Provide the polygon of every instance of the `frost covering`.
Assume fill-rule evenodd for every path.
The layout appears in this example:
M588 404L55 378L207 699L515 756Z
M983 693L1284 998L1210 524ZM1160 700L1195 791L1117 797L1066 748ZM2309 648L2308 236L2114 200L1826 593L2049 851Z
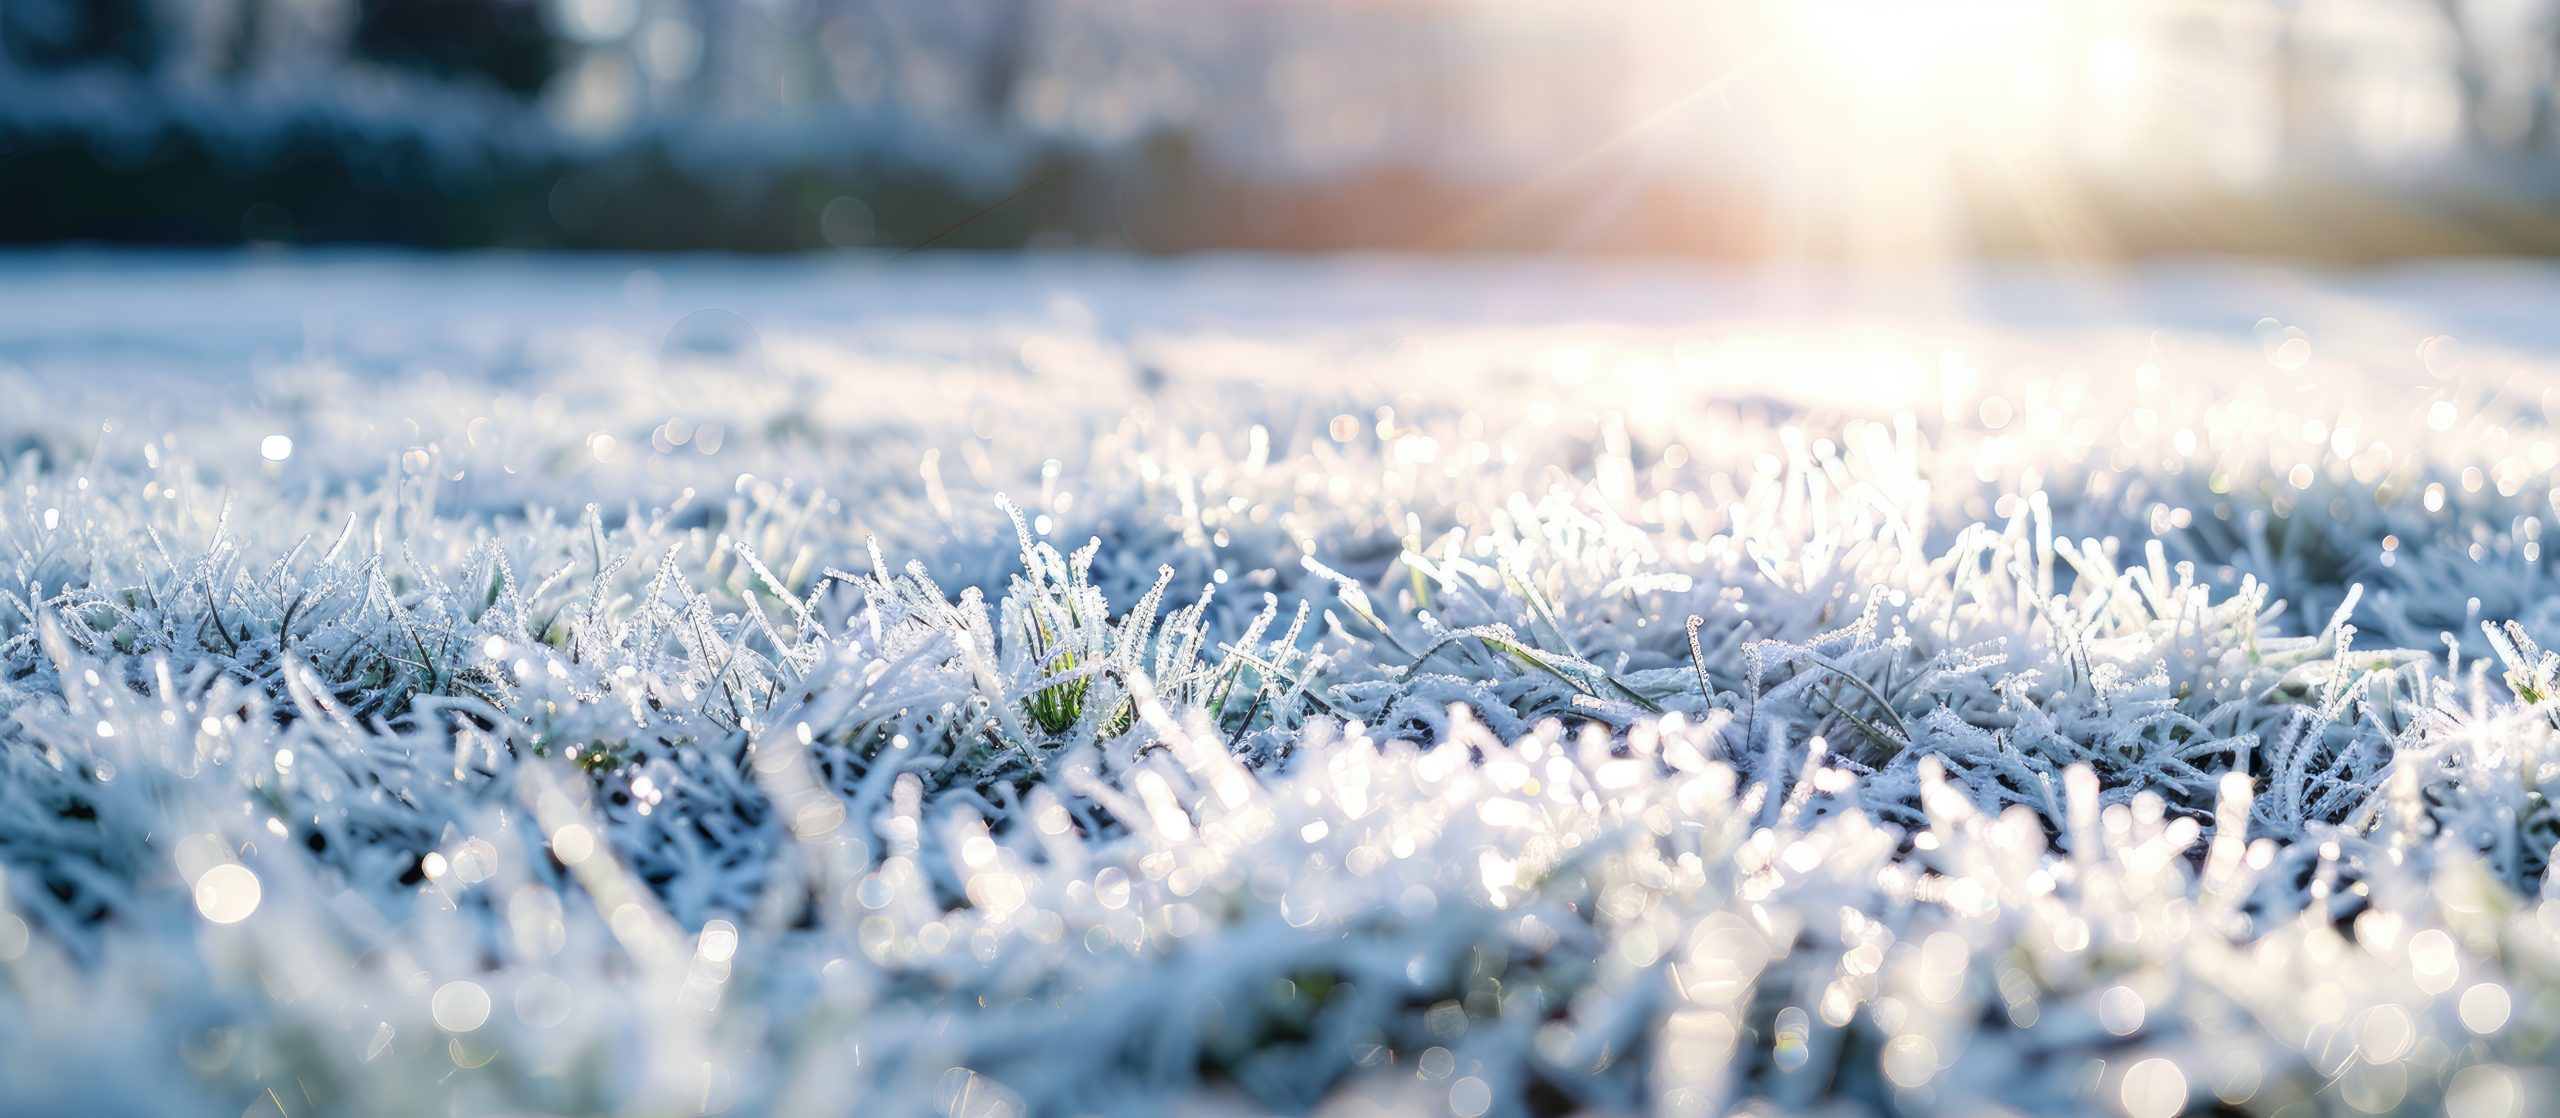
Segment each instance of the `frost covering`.
M2527 1113L2560 1030L2560 655L2540 557L2559 463L2538 388L2548 356L2481 347L2351 351L2309 365L2245 335L1977 333L1906 324L1880 349L1769 321L1719 327L1448 322L1394 329L1098 322L1088 310L969 310L902 334L790 318L707 342L673 312L348 311L346 342L135 392L131 380L47 376L145 358L62 350L19 327L0 508L0 1107L14 1113ZM502 341L429 377L368 368L365 323L497 313ZM1872 391L1814 400L1790 385L1825 374ZM1176 295L1181 276L1091 280Z

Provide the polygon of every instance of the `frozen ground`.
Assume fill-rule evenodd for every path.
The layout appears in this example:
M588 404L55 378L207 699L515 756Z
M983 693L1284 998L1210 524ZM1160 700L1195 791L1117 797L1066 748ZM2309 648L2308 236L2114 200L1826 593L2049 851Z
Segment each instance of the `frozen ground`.
M2560 900L2546 901L2560 744L2560 601L2540 559L2560 452L2560 272L2486 263L2334 277L2199 261L2104 277L2020 269L1891 281L1520 260L213 258L56 255L0 260L0 834L0 1109L13 1113L1557 1114L1562 1113L2531 1113L2560 1036Z

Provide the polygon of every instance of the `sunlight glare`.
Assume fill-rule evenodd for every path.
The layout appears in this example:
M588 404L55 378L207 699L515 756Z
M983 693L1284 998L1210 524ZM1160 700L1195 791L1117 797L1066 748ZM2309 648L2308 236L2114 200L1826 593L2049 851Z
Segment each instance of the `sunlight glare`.
M1805 0L1785 6L1783 49L1789 56L1787 69L1818 80L1875 124L1900 128L1920 125L1948 139L1959 132L2009 142L2035 135L2049 119L2069 48L2054 6L2034 0L1976 0L1962 3L1883 0Z

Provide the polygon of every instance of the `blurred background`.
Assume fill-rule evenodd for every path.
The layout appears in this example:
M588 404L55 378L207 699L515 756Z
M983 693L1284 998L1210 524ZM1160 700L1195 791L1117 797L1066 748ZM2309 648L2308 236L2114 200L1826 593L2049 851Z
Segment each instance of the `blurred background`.
M1160 252L1239 248L1661 252L1740 260L2260 253L2353 263L2418 255L2560 252L2560 0L0 0L0 242L793 250L1077 246Z

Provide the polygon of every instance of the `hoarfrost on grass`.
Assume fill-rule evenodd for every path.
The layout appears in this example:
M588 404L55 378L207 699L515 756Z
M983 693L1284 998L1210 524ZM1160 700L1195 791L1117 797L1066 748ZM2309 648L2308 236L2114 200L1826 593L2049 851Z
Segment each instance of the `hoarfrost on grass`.
M1071 304L905 333L804 318L715 329L674 313L506 320L476 365L387 380L344 354L427 302L217 384L48 375L122 360L19 327L0 538L0 865L0 1092L17 1112L207 1113L268 1096L284 1110L1052 1114L1183 1107L1475 1114L1857 1108L1931 1113L2329 1109L2511 1114L2547 1085L2560 898L2549 890L2560 676L2539 543L2551 506L2547 353L2263 349L2257 338L1910 324L1853 346L1799 323L1656 324L1112 325ZM1875 405L1798 393L1769 367L1866 377ZM1124 300L1175 286L1143 272L1110 274ZM2056 361L2129 373L2056 378Z

